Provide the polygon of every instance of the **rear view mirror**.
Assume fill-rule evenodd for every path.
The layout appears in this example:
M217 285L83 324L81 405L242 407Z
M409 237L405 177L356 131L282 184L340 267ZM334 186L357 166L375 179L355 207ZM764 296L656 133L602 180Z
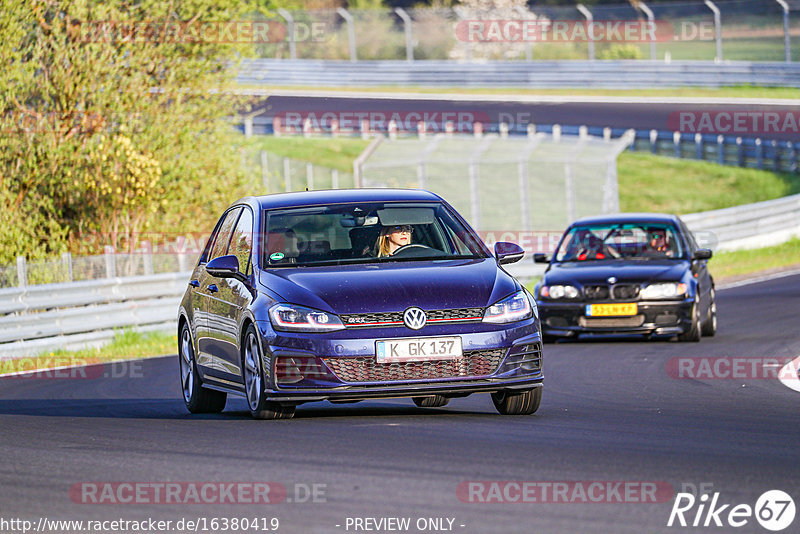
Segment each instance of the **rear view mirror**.
M535 263L549 263L549 260L547 254L538 252L533 254L533 259Z
M206 265L206 271L213 276L223 278L240 277L238 258L234 255L227 255L215 258Z
M496 242L494 248L495 254L498 264L509 264L521 260L524 255L524 250L517 244L509 242Z
M703 248L695 251L692 260L709 260L712 256L712 250Z

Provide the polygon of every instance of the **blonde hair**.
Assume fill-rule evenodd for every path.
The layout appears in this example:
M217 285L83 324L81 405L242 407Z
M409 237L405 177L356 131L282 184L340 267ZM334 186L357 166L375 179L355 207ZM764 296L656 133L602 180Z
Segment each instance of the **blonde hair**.
M375 246L376 250L376 256L381 257L389 256L391 251L389 241L388 234L392 232L390 227L383 227L378 238Z

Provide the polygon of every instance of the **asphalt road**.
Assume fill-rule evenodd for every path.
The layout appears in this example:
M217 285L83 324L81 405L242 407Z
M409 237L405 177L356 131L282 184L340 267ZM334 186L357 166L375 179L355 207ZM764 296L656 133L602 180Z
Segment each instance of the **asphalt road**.
M160 358L105 370L105 377L90 370L88 378L0 378L0 519L106 519L279 518L279 532L346 532L347 518L411 517L410 532L447 530L415 527L418 518L453 518L452 531L468 533L519 532L589 532L618 533L706 531L710 528L667 528L672 494L689 484L719 492L719 503L753 505L764 491L780 488L800 503L800 394L771 379L674 379L667 372L669 359L680 357L796 357L800 352L796 321L800 300L800 275L719 291L719 333L696 344L626 340L569 342L545 346L545 389L541 408L535 416L500 417L485 394L455 400L443 409L420 409L406 399L335 406L325 403L301 406L291 421L251 421L243 400L229 400L225 413L215 416L189 416L179 397L177 357ZM69 488L88 481L145 483L172 482L277 482L287 488L290 502L271 504L84 504ZM672 492L660 503L476 503L459 501L458 486L467 481L589 482L610 481L667 483ZM325 492L313 502L303 499L312 483ZM765 532L753 518L737 532ZM785 532L798 532L800 517ZM685 515L692 522L697 506Z
M667 130L680 129L680 112L690 112L686 131L697 131L690 128L693 124L706 133L710 133L795 141L800 141L797 122L784 123L787 110L796 113L797 108L771 104L737 103L640 102L613 99L607 102L587 101L562 101L520 102L496 100L461 101L457 100L416 98L338 97L274 95L254 103L253 114L270 120L277 115L286 121L291 119L293 113L304 117L311 113L318 121L326 113L333 113L343 125L348 120L358 125L358 120L352 118L357 113L378 113L380 117L397 115L404 121L413 113L430 115L430 122L444 124L442 113L465 113L482 122L494 123L505 122L512 127L522 125L523 132L528 123L545 124L582 125L602 127ZM780 124L765 127L763 115L767 112L779 112ZM736 127L732 121L733 113L751 113L758 118L745 119ZM731 114L718 120L722 130L717 130L716 123L703 123L703 112L715 122L720 112ZM724 128L743 128L740 133ZM458 114L448 120L460 121Z

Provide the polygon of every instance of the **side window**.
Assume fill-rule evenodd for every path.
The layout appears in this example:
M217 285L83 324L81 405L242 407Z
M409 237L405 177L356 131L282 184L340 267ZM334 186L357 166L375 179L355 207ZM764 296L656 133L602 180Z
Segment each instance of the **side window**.
M241 211L241 208L236 208L229 211L216 236L211 252L208 259L210 260L225 255L232 230L238 216Z
M249 208L243 208L242 214L232 234L229 247L228 254L232 254L237 256L240 270L246 274L250 275L252 267L249 262L252 248L253 226L253 215Z

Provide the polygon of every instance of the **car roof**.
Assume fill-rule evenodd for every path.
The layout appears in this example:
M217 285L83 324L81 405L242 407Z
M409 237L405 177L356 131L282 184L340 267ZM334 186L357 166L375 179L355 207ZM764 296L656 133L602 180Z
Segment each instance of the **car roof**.
M618 213L615 214L585 217L577 220L572 223L570 227L587 225L602 224L635 223L669 223L679 225L680 220L676 215L659 213Z
M237 203L245 203L265 209L297 207L360 202L408 201L412 202L423 201L442 201L441 197L428 191L415 189L397 189L376 188L372 189L348 189L326 190L280 193L240 199Z

